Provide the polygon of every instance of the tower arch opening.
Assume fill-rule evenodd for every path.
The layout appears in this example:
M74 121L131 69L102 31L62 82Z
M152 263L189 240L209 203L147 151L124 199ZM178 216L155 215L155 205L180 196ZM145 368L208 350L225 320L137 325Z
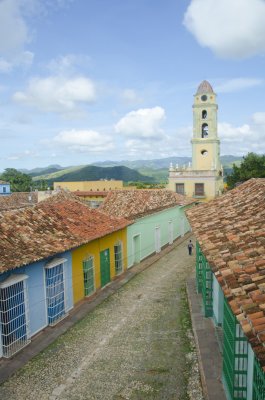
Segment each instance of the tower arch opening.
M202 110L202 119L207 119L207 111L206 110Z
M204 123L202 124L201 137L204 138L208 137L208 124L206 123Z

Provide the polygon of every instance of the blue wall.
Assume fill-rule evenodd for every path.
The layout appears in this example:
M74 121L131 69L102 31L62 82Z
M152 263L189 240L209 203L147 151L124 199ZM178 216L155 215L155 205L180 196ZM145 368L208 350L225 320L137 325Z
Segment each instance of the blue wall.
M26 274L28 277L27 281L28 291L29 310L30 334L31 336L35 334L46 326L47 326L46 296L45 279L45 273L44 268L48 261L50 261L54 258L50 258L39 262L34 263L24 267L18 268L0 275L0 282L13 275L22 274ZM62 258L67 259L64 269L66 306L66 312L70 310L73 306L72 279L72 261L71 252L66 252L61 254L57 254L55 258Z
M10 190L10 184L8 183L4 184L0 184L0 195L9 195L11 193Z

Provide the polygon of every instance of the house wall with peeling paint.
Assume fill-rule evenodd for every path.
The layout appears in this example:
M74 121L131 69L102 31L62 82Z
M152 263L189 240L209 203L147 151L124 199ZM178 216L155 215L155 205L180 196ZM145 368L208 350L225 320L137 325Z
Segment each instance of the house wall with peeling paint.
M99 239L90 242L72 251L72 261L73 289L74 305L85 297L83 269L83 262L92 256L94 259L94 274L95 290L99 290L101 287L100 254L104 249L109 249L110 253L110 275L111 281L116 276L115 271L114 246L120 241L122 245L123 271L127 269L127 239L126 228L121 230L114 232Z
M47 279L45 272L47 264L56 260L58 265L62 259L63 269L63 282L64 292L63 296L64 306L63 316L73 307L72 282L72 263L71 252L68 251L38 262L37 262L0 274L0 308L2 312L2 317L0 325L0 358L3 353L1 347L4 343L15 341L15 335L19 333L19 329L16 330L20 321L16 322L15 318L20 318L22 312L26 309L26 320L28 335L28 340L37 333L49 324L48 319L47 284ZM23 298L16 294L15 282L22 278L25 283ZM14 330L12 338L9 333L11 328ZM20 315L17 313L20 308Z
M160 245L162 247L170 243L171 236L170 229L172 229L173 240L183 235L190 230L190 227L184 212L184 207L176 206L138 219L131 225L127 227L127 242L128 264L128 268L147 257L156 251L156 228L159 228L160 232ZM172 228L170 228L170 223L172 223Z

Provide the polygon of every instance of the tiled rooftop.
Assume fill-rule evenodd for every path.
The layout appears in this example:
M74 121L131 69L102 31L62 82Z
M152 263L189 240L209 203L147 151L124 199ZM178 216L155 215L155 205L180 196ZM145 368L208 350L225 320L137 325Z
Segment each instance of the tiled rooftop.
M121 216L127 218L139 218L152 213L160 211L167 208L173 207L177 205L186 205L194 203L194 200L185 197L176 193L167 190L155 189L140 189L138 190L116 190L108 193L107 197L103 203L99 208L102 211L110 215Z
M1 180L0 179L0 184L10 184L8 182Z
M251 179L224 195L208 203L200 205L186 212L194 233L216 277L220 284L233 312L237 317L256 354L265 370L265 179Z
M68 198L62 193L61 193L34 206L19 210L3 212L0 219L0 273L24 265L52 256L56 254L86 243L126 227L130 222L122 218L111 217L99 212L86 206L83 202Z
M37 203L37 193L35 192L15 192L11 194L4 196L0 196L0 212L7 210L9 210L27 207L33 205Z
M200 94L209 93L213 93L213 89L211 85L208 81L205 80L201 82L198 88L196 93L197 95Z

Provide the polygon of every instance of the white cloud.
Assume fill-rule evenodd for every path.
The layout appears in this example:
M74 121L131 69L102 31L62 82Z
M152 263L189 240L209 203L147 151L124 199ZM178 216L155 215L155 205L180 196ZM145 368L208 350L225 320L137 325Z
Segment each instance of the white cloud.
M23 49L25 44L29 42L29 34L27 26L21 14L21 2L16 0L2 0L0 3L0 52L3 54L10 54L19 52Z
M115 126L115 131L120 134L130 137L139 138L151 138L160 139L163 134L163 131L160 126L165 117L165 111L163 108L156 106L158 107L150 108L140 109L136 111L132 111L128 113L122 118L118 122Z
M58 76L50 76L46 78L35 78L31 79L25 92L16 92L13 97L16 102L38 108L39 110L49 112L59 112L59 113L75 111L79 103L92 103L95 99L95 88L94 84L90 79L83 77L76 77L69 79Z
M254 78L234 78L223 82L216 85L214 90L218 93L228 93L250 88L261 85L263 82L263 80Z
M131 156L144 157L148 157L156 153L156 151L154 148L153 143L149 141L145 141L138 139L130 139L125 142L125 146L127 149L129 155Z
M35 151L29 150L28 149L24 151L23 152L10 154L6 159L9 160L16 160L23 159L31 157L31 158L34 157L34 158L39 156L39 153Z
M0 3L0 55L1 53L0 62L0 73L9 73L16 67L28 67L32 64L34 55L33 53L24 49L26 45L30 42L30 36L28 28L22 13L23 8L27 6L27 1L19 0L2 0Z
M134 89L124 89L121 94L121 98L128 104L138 104L142 102L142 99L137 93Z
M234 126L231 124L226 122L222 122L218 124L218 131L221 143L222 154L232 154L239 155L246 154L251 151L259 153L265 153L265 113L257 113L252 116L252 123L248 124L244 124L241 126Z
M264 125L265 127L265 112L257 112L253 114L252 119L254 124L259 125Z
M64 146L70 150L81 152L99 152L101 153L113 149L114 147L111 137L92 130L79 130L71 129L73 130L64 131L60 132L57 136L54 137L53 142L61 146Z
M9 61L6 59L0 57L0 73L9 73L16 67L21 67L25 68L25 69L30 67L33 61L34 57L34 53L33 53L29 51L24 51L16 56L16 57Z
M2 58L0 58L0 72L3 73L9 73L12 69L13 68L12 63L11 63L6 60Z
M220 57L229 58L242 58L265 53L265 43L264 39L265 33L265 4L264 0L223 0L219 1L213 0L192 0L185 14L183 22L185 26L195 37L201 46L209 48Z
M247 124L237 127L232 126L230 123L223 122L218 124L218 129L219 135L221 139L225 144L225 142L236 141L240 142L243 140L247 140L251 135L252 134L250 125Z
M89 66L91 63L91 59L89 56L83 55L68 54L66 55L61 55L56 58L52 60L48 63L48 69L53 75L57 75L70 73L74 71L76 66Z

